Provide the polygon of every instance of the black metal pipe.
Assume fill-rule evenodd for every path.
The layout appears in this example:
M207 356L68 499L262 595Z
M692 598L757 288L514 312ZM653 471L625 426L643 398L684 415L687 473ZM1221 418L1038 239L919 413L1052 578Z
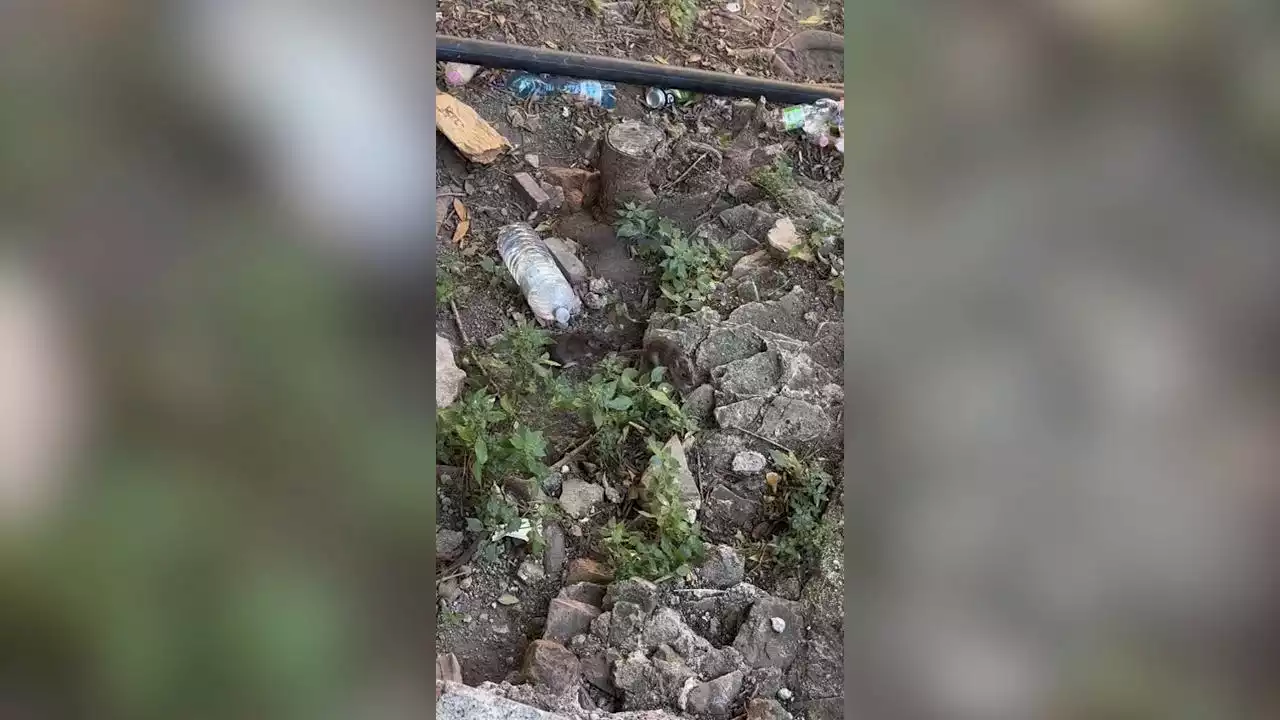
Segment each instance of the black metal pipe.
M762 96L774 102L785 104L811 103L823 98L843 98L842 88L788 82L631 60L506 44L497 42L438 35L436 39L436 58L443 61L458 62L486 67L496 67L630 84L685 90L715 95L756 98Z

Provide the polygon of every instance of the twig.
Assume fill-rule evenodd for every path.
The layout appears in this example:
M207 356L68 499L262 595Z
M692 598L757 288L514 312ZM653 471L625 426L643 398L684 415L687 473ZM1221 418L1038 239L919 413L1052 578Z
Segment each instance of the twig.
M659 192L664 192L677 184L686 178L696 167L702 160L709 156L710 153L705 153L698 158L678 177L673 181L662 187Z
M554 469L561 467L565 462L573 458L593 441L594 441L601 431L597 431L581 443L569 451L563 456L553 463L548 466Z
M756 30L759 30L759 26L752 21L739 15L725 12L717 9L713 11L713 14L722 17L738 21Z
M777 31L782 11L786 4L786 0L778 0L778 6L773 21L770 35L768 45L773 45L773 41Z
M782 444L753 432L737 426L727 426L726 429L738 431L753 437L776 447L789 453L794 453L791 449Z
M458 309L454 300L450 298L449 302L452 313L459 332L464 345L471 345L470 341L463 326Z

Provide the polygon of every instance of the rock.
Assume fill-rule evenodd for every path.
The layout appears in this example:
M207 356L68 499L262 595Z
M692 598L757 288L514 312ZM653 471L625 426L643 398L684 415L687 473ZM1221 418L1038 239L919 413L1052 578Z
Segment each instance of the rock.
M752 326L758 330L779 334L799 340L808 341L813 339L815 330L803 320L803 314L813 307L813 298L802 288L798 286L778 300L744 304L732 311L729 317L729 322Z
M732 464L733 472L740 475L750 477L764 471L767 466L767 459L761 452L748 450L736 454L733 459Z
M719 525L725 529L734 528L740 529L749 527L759 506L758 500L742 497L724 485L717 485L708 496L706 514L709 521Z
M767 351L717 367L712 375L717 391L727 399L735 400L767 394L778 383L782 373L778 353Z
M449 340L437 334L435 340L435 354L436 404L438 408L448 407L454 402L461 391L466 378L466 373L455 364L453 350Z
M831 380L831 375L826 369L816 363L808 354L779 351L781 374L779 381L784 395L804 398L828 385Z
M613 580L613 573L605 566L599 562L588 558L577 558L570 561L568 570L565 580L566 585L582 582L588 582L606 585Z
M694 672L681 663L660 659L650 660L641 652L637 652L619 659L614 664L614 683L624 694L624 708L630 710L658 709L676 702L683 687L695 677Z
M564 566L566 559L565 536L563 531L558 524L549 523L542 529L546 545L543 556L543 569L547 576L554 580L558 580Z
M617 689L613 681L613 663L609 655L602 651L578 656L583 678L593 686L610 695L616 694Z
M599 608L580 602L561 597L551 599L548 607L543 638L563 644L575 636L590 631L592 621L602 614Z
M550 211L551 198L528 172L520 172L513 175L513 181L519 193L536 209L543 212Z
M709 548L707 560L697 570L697 577L704 585L714 588L727 588L742 582L744 576L745 566L744 559L731 547L724 545L717 545Z
M747 204L741 204L723 211L719 214L718 218L725 227L731 231L741 231L761 243L765 242L769 231L774 225L776 219L774 215Z
M768 250L759 250L743 257L736 262L731 270L731 276L735 278L743 278L768 269L772 265L772 260Z
M597 504L604 498L604 492L602 487L582 480L576 477L567 479L563 483L559 503L565 513L574 518L585 518L593 513Z
M807 700L834 696L843 693L843 642L839 629L823 624L814 624L787 675L788 684L799 698Z
M792 220L787 217L779 218L767 234L767 241L770 252L779 259L786 259L794 257L807 261L813 259L812 253L804 245L804 239L799 236Z
M746 720L792 720L793 716L778 702L770 698L763 698L757 697L748 704Z
M750 204L757 202L764 198L763 191L755 185L743 179L738 179L731 181L728 187L728 193L741 203Z
M540 159L538 155L530 153L524 155L524 160L532 167L536 169L540 166Z
M785 671L795 659L799 651L802 638L803 621L796 603L772 597L765 597L756 601L742 625L734 642L733 646L741 652L746 663L752 668L775 667ZM784 629L781 633L774 630L773 618L781 618L784 623Z
M751 357L766 349L764 342L748 327L722 327L710 331L703 342L699 345L694 360L695 366L708 371L734 361Z
M533 585L541 582L546 579L546 574L542 564L533 558L528 558L521 564L517 570L517 576L521 581L527 585Z
M679 497L686 510L690 520L694 520L702 504L701 493L689 467L687 458L681 440L676 436L672 436L664 446L664 450L669 454L674 465L680 490ZM647 486L653 471L652 461L650 467L646 470L641 482L642 486ZM650 512L656 512L656 508L650 508Z
M646 615L654 611L658 603L659 588L653 583L642 578L630 578L611 584L604 597L603 605L604 609L611 609L619 602L627 602L632 603L640 607Z
M608 304L608 298L598 293L589 292L584 295L584 302L588 308L595 310L603 310Z
M460 531L441 528L436 533L436 556L438 562L451 562L461 554L465 540L465 535Z
M545 244L552 254L560 268L572 285L578 285L585 282L588 277L588 271L586 267L564 240L554 237L549 237L544 239Z
M728 715L734 702L742 687L743 674L740 670L697 685L689 693L683 708L696 715Z
M682 630L686 627L678 612L670 608L660 608L646 622L642 632L643 643L646 648L652 648L660 645L670 647L670 643L674 642L680 637Z
M814 700L798 702L793 706L795 717L801 717L807 720L841 720L845 719L844 708L844 696L838 696Z
M534 640L527 648L522 669L524 675L531 683L544 685L556 693L564 693L579 686L581 669L578 658L561 644L547 640Z
M731 647L720 647L709 650L695 656L692 665L701 677L718 677L734 671L744 669L745 665L741 653Z
M765 407L760 415L758 433L766 437L784 444L811 441L826 435L832 431L832 420L821 407L802 400L786 397L776 397Z
M589 582L578 582L561 588L558 596L573 600L597 607L603 607L606 587L600 584Z
M806 350L813 360L823 367L829 370L839 372L844 367L844 344L843 323L827 321L820 323L813 342Z
M763 398L755 397L719 406L715 409L714 413L717 424L722 428L740 428L751 430L759 426L761 416L766 402Z
M686 416L699 421L704 421L710 417L715 406L715 391L711 384L702 384L683 399L682 409Z
M643 644L642 633L646 612L637 604L620 600L611 609L610 625L608 641L611 647L617 648L628 652L641 648Z
M788 700L792 699L793 695L792 691L785 687L784 687L777 690L777 695L780 699L784 700Z
M774 632L781 633L785 631L786 627L786 622L784 618L778 617L772 617L769 621Z
M436 678L437 682L451 682L462 683L463 679L459 661L453 653L441 655L437 655L436 666Z
M511 594L503 594L496 600L500 604L506 606L514 605L520 602L519 598Z
M439 598L443 603L448 604L457 598L461 593L458 581L451 578L437 583L437 594Z
M561 188L543 182L539 185L547 195L549 200L544 210L548 212L557 210L563 207L566 203L566 196L565 191Z
M557 167L552 167L544 169L544 175L549 183L562 189L565 194L566 202L566 209L571 212L577 212L594 205L599 196L600 184L600 176L598 172L584 169Z
M492 718L501 718L505 720L565 720L564 716L554 714L504 698L490 691L470 687L456 682L443 682L438 688L439 694L436 701L435 716L438 720L476 720Z

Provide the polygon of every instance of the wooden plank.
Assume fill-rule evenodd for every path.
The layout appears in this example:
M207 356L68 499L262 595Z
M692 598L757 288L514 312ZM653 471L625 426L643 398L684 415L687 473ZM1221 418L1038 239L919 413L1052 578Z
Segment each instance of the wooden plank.
M436 119L437 127L469 161L488 165L512 145L480 116L473 108L447 93L437 92Z

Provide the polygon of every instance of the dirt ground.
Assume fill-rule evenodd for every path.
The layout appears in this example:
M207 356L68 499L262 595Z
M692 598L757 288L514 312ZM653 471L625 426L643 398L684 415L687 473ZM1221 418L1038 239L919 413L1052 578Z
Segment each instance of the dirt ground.
M604 340L595 352L579 360L581 374L608 351L638 349L659 295L655 276L615 235L615 220L593 212L537 214L515 187L513 175L553 167L591 168L591 145L611 124L625 119L642 120L666 129L669 137L682 135L725 147L732 139L732 98L704 97L685 107L652 111L642 103L645 87L617 86L617 107L611 111L571 102L561 97L525 102L515 100L504 87L509 71L484 69L466 86L447 90L472 107L514 145L513 149L488 166L466 162L443 135L437 135L437 266L450 278L453 302L437 306L436 332L450 340L465 369L467 354L529 312L526 303L504 275L494 242L498 226L527 219L542 234L568 238L579 243L579 256L594 278L604 278L616 300L603 311L587 311L574 321L573 332L588 332ZM841 61L805 64L801 74L765 59L759 49L786 44L802 31L842 32L843 5L818 6L803 1L780 6L749 3L736 13L705 7L689 40L681 40L659 26L645 6L622 2L605 4L597 14L580 5L567 7L551 2L490 4L480 9L442 2L438 32L591 53L619 55L756 75L822 82L840 82ZM450 596L439 613L437 652L456 654L467 684L514 679L527 643L541 636L547 605L560 587L559 577L518 580L516 571L528 557L524 544L511 542L497 558L472 557L460 576L445 580L443 593ZM817 148L800 135L748 131L747 146L779 145L794 169L797 184L839 204L843 158L831 148ZM683 158L671 158L667 185L657 186L659 210L687 232L741 202L724 193L708 207L683 208L705 178ZM842 322L843 295L833 290L827 268L801 262L785 262L771 286L774 297L799 286L814 300L804 318L814 325ZM441 470L439 526L460 532L465 526L459 469ZM566 557L599 557L598 532L607 518L600 516L566 528ZM560 457L590 432L548 433L548 458ZM762 578L748 567L749 581L798 595L800 579ZM839 441L810 449L837 471L843 456ZM712 303L724 314L747 301L732 290L722 290ZM470 221L461 243L455 241L459 205ZM771 444L750 439L743 447L768 454ZM586 475L591 471L575 461L565 468ZM517 604L500 604L503 595L515 595ZM732 542L734 537L711 534L707 539ZM704 462L696 451L690 462ZM437 86L446 89L441 73Z

